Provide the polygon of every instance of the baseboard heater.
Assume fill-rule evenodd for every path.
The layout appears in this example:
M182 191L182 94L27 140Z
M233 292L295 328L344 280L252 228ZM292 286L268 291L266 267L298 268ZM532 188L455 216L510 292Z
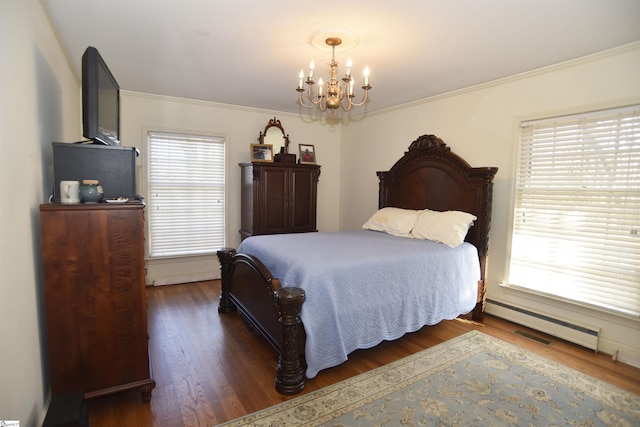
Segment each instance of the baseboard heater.
M487 313L503 318L522 325L579 345L597 352L600 329L581 325L557 319L548 315L538 313L525 309L498 301L487 299Z

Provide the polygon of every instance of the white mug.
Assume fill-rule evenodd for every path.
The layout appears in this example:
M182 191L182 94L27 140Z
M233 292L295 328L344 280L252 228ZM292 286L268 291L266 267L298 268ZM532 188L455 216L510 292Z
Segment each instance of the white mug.
M60 181L60 203L80 203L79 190L79 181Z

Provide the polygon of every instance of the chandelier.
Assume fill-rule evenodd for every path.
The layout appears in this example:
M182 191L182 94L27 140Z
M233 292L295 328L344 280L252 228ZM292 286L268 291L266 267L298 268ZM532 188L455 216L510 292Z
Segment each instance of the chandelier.
M331 47L332 53L331 61L329 64L331 72L329 81L325 82L319 77L317 90L313 88L315 84L314 75L314 61L312 60L309 67L309 73L305 81L304 78L304 73L301 69L299 76L299 82L296 90L299 94L299 104L304 107L309 108L317 107L323 112L329 109L331 114L334 114L340 106L344 111L350 111L352 107L357 107L365 104L368 100L368 92L371 87L369 84L369 68L365 66L364 75L364 84L362 88L364 91L364 96L361 102L357 103L353 101L354 96L354 80L351 74L352 63L350 58L348 59L346 73L340 82L337 77L337 72L338 64L335 60L335 48L342 43L342 39L338 37L330 37L325 40L326 44ZM305 82L308 86L306 97L303 96L305 89L303 85Z

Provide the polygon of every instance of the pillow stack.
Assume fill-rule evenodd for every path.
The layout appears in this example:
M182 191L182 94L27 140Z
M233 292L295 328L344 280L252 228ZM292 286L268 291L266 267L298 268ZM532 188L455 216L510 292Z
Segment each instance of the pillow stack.
M469 213L458 211L448 211L442 212L430 210L413 210L390 207L385 207L374 213L361 228L385 232L391 235L436 241L455 248L464 241L468 231L478 217Z

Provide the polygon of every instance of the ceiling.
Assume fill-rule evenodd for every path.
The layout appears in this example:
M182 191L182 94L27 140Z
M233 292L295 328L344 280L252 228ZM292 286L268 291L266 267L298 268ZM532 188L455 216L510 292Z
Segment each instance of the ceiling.
M347 56L353 59L353 73L356 78L356 100L360 99L363 67L370 67L370 101L364 111L371 112L580 57L640 40L640 0L395 0L337 1L267 0L41 0L47 10L76 74L80 76L81 56L87 46L97 47L123 90L157 94L296 113L302 110L297 104L298 73L314 58L317 76L327 80L330 53L311 47L310 36L319 30L337 30L355 34L356 46L347 51L336 53L340 74L344 73Z

